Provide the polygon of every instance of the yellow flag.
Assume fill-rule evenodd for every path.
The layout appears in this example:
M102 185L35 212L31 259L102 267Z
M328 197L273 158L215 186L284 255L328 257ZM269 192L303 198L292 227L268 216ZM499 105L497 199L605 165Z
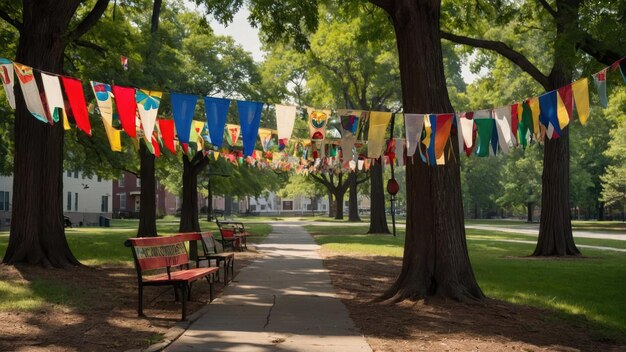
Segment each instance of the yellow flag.
M370 123L368 135L368 158L376 159L380 157L384 148L386 131L389 123L392 116L392 112L384 112L372 111L370 114Z
M560 94L559 95L557 91L557 116L559 123L560 128L561 130L569 124L570 117L564 102L563 101Z
M110 125L104 120L103 119L103 123L110 145L112 151L120 152L122 151L121 144L121 138L120 133L121 131L116 129Z
M539 122L540 108L538 96L533 98L529 99L528 103L531 109L535 136L539 136Z
M576 109L580 121L582 125L585 125L589 117L590 113L589 103L588 80L587 78L583 78L573 83L572 86L573 95Z
M67 115L65 111L65 109L64 109L60 111L62 111L63 119L63 124L64 130L70 130L71 128L68 120Z

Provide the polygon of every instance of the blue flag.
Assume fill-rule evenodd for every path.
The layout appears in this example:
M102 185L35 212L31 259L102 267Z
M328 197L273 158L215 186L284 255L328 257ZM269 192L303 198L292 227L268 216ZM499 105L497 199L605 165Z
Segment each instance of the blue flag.
M555 90L550 92L546 93L541 96L539 96L540 112L539 120L547 129L550 123L552 124L555 134L561 136L561 130L557 114L557 91Z
M250 156L254 150L254 148L256 141L263 107L263 103L259 102L237 101L237 106L239 114L243 147L244 156Z
M172 108L178 139L180 143L188 144L189 142L191 126L193 118L198 97L193 95L174 93L170 93L172 104Z
M230 104L230 100L228 99L209 97L204 97L205 107L210 138L213 145L218 148L222 146L225 126Z

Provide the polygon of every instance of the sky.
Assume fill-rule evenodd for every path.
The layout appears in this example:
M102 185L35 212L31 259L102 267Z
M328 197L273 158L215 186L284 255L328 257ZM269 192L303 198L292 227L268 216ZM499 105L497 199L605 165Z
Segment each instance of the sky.
M264 54L261 49L261 43L259 39L259 29L251 27L247 19L249 13L248 9L244 7L235 15L232 22L226 27L213 19L209 21L212 28L216 34L230 36L246 50L250 52L256 62L262 62ZM479 76L471 73L468 64L463 64L461 74L466 83L471 83L476 80Z
M230 36L243 47L243 48L251 53L255 61L259 62L263 60L263 53L261 49L261 43L259 39L259 29L251 27L247 19L249 12L246 8L242 8L234 17L232 22L226 27L213 19L209 21L212 29L217 34Z

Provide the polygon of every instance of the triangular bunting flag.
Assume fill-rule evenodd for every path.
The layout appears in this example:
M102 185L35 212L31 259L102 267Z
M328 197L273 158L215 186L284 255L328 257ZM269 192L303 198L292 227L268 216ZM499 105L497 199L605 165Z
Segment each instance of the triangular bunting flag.
M135 89L130 87L115 86L114 84L112 90L115 101L118 114L122 127L130 138L136 138L136 131L137 127L136 122L136 118L137 104L135 96Z
M62 80L65 92L68 99L72 114L75 120L77 127L91 137L91 127L82 85L81 80L63 76Z
M175 93L171 93L172 108L178 140L182 147L184 152L187 153L187 146L189 142L192 123L193 118L198 97L194 95Z
M210 97L204 97L206 115L211 144L218 148L222 146L225 126L231 100L227 99Z
M608 108L608 101L607 94L606 81L607 67L599 72L593 75L594 81L600 101L600 105L604 108Z
M281 151L287 146L292 134L293 129L296 115L296 106L290 106L277 104L273 107L275 107L277 128L278 132L279 148Z
M14 74L13 63L9 60L4 58L0 58L0 76L5 92L8 101L11 108L15 109L16 105L15 106L14 83Z
M392 112L386 112L370 111L370 125L368 135L368 149L367 147L368 158L377 159L381 156L384 146L387 128L392 116Z
M13 65L19 81L27 108L33 116L42 122L47 123L49 122L46 117L46 113L44 109L39 90L37 86L32 68L28 66L15 63Z
M576 109L580 123L585 126L590 114L589 100L588 81L586 77L575 82L571 85Z
M50 75L42 72L41 75L42 82L46 98L49 116L52 117L53 121L57 123L60 119L60 115L65 114L65 108L62 90L61 87L58 76Z
M136 89L136 96L137 108L141 121L141 125L143 129L145 142L146 141L151 143L156 121L162 95L162 92L142 89Z
M406 136L407 150L407 157L412 157L415 153L418 146L421 141L422 133L424 125L424 114L414 114L404 113L405 121Z
M241 101L237 101L237 105L241 128L244 156L250 156L253 151L257 136L263 107L263 103L259 102Z

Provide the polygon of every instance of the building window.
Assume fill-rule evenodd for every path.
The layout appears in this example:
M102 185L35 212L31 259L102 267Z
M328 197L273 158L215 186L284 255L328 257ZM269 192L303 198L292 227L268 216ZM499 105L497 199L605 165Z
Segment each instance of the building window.
M136 185L137 187L141 187L141 180L142 179L138 178L136 180Z
M126 210L126 194L124 193L120 194L119 195L120 205L120 209Z
M75 211L78 211L78 193L75 193L75 198L74 207Z
M74 171L74 178L77 179L78 179L78 176L79 172L78 171Z
M72 171L68 170L67 172L67 176L68 178L72 176Z
M122 174L118 181L118 186L120 187L124 187L125 185L125 176L126 175Z
M101 212L108 212L108 196L102 196L101 205Z
M71 211L72 197L72 196L71 192L68 192L67 195L67 211Z
M8 190L7 192L0 191L0 211L9 211L9 194Z
M100 176L97 177L97 182L101 182L102 181L102 177Z
M293 201L283 201L283 207L282 205L283 210L293 210Z

